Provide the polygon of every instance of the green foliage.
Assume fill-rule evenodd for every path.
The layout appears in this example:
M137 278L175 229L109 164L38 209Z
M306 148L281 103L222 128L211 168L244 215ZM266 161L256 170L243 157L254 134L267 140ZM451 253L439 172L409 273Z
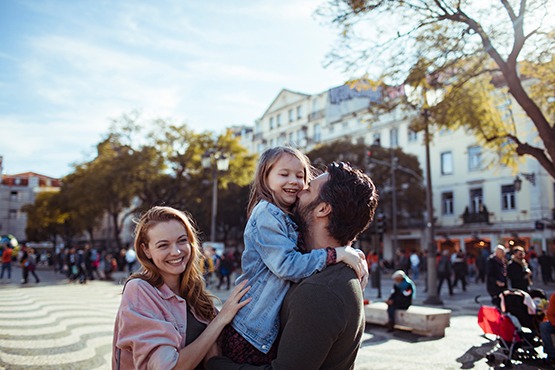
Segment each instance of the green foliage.
M390 220L392 213L392 182L391 165L393 158L397 158L397 168L401 168L407 171L396 169L395 174L397 205L397 213L400 226L405 225L420 226L425 208L424 189L422 181L422 174L417 157L405 153L400 149L393 150L379 146L367 146L363 144L353 144L349 141L343 140L319 146L307 154L314 166L322 171L326 165L334 161L342 161L350 163L353 167L361 169L371 177L379 193L379 211L387 215Z
M39 195L35 204L26 207L29 217L28 232L35 240L54 239L56 235L61 235L67 243L86 232L90 241L94 241L94 233L107 215L113 228L113 239L119 248L122 244L120 238L122 227L129 218L155 205L168 205L187 211L192 214L200 228L201 234L208 234L211 208L211 171L202 167L201 158L208 150L217 149L230 157L229 170L218 175L220 194L223 200L219 207L218 224L226 236L242 235L242 226L245 221L245 191L248 197L248 187L253 175L256 158L248 152L229 131L216 138L211 132L196 133L184 124L178 124L159 119L146 123L140 121L140 116L136 111L113 120L110 130L96 148L96 156L92 160L75 165L74 171L63 179L60 192L53 195Z
M328 57L328 63L340 64L352 73L370 75L382 85L419 84L423 91L445 90L444 105L430 110L432 122L443 127L464 127L488 147L497 152L504 164L515 165L517 156L529 155L535 158L551 176L555 178L555 141L554 120L555 102L552 95L555 90L554 64L555 44L554 8L550 4L551 0L524 0L496 2L485 2L470 0L459 1L383 0L329 0L317 12L339 28L340 41ZM534 136L516 129L512 122L502 122L498 100L499 96L506 101L510 99L520 106L533 124L539 140L525 141ZM424 102L420 102L419 110L431 108ZM391 110L395 107L390 104L379 108Z

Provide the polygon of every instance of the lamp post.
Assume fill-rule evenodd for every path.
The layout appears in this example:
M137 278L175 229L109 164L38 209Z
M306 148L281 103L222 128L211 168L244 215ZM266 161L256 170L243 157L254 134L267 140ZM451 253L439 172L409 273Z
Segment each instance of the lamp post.
M425 304L438 305L442 305L443 303L437 293L437 279L436 256L437 249L434 241L435 235L433 208L433 195L432 191L430 151L429 122L430 114L429 109L424 109L422 113L424 120L425 149L426 169L426 197L427 219L426 225L428 232L428 246L427 250L428 254L427 259L427 282L428 286L427 293L427 297L424 302Z
M224 154L216 150L211 149L211 150L206 151L202 157L201 163L203 168L212 170L212 207L211 218L210 241L215 242L216 240L216 228L217 206L218 178L218 171L227 171L229 167L229 158Z

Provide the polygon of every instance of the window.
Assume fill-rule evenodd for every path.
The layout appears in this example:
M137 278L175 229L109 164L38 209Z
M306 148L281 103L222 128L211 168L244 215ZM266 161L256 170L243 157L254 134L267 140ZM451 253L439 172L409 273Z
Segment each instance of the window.
M391 148L395 148L398 147L398 130L397 128L394 128L390 129L390 146Z
M17 210L13 209L10 209L9 211L8 218L11 219L17 219Z
M510 184L512 185L502 185L501 188L501 204L502 210L513 210L516 208L515 195L515 189L514 184Z
M278 114L277 117L277 127L280 127L281 125L281 114Z
M306 131L302 129L299 129L297 132L297 145L302 146L306 145L305 140L304 140L306 137Z
M483 192L482 188L473 188L475 189L470 189L470 203L471 213L478 213L482 211L483 197Z
M297 118L298 120L302 118L302 106L297 106L296 109Z
M10 194L10 200L13 201L17 201L18 199L18 192L16 191L11 191Z
M294 113L293 109L289 109L288 112L288 118L289 122L293 122L294 118Z
M318 111L319 103L318 105L318 101L316 98L314 101L313 99L312 106L312 112L314 112Z
M373 141L372 145L381 146L381 137L380 133L373 133Z
M480 170L482 166L481 165L481 147L478 146L468 147L468 167L469 171L473 171Z
M441 173L442 175L446 175L453 174L453 163L452 152L443 152L445 153L441 153Z
M442 193L442 211L443 215L453 215L454 211L454 209L453 192L446 192Z
M271 131L274 127L274 118L272 117L270 117L269 122L269 128Z
M418 133L415 131L411 129L408 129L408 140L409 142L413 142L417 141L418 137Z
M294 144L293 134L291 131L288 135L288 141L289 145L293 146Z
M321 128L320 124L315 124L314 126L314 130L313 139L315 143L319 143L321 140Z

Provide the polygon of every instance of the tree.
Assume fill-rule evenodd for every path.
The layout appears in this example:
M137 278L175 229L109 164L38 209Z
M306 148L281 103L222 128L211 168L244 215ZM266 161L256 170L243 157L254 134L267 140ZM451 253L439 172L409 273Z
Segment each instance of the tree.
M62 234L62 227L69 216L60 209L58 200L60 197L59 193L53 192L45 192L37 194L34 204L27 204L22 207L22 211L27 213L27 225L25 230L28 241L42 241L47 240L52 241L55 245L57 236Z
M446 90L444 99L432 116L437 124L463 126L502 153L520 156L527 155L534 157L551 176L555 179L555 133L554 122L555 100L553 96L555 85L555 27L553 22L555 9L550 4L552 0L504 0L483 2L478 0L330 0L318 12L341 29L341 44L330 53L329 63L343 63L347 70L360 72L362 65L377 67L384 73L374 80L389 84L405 82L410 71L421 71L432 88ZM462 106L461 102L473 103L479 100L474 94L481 91L480 99L495 88L497 92L510 94L530 119L538 133L540 142L526 140L512 125L500 125L498 120L487 114L493 111L494 101L484 111L484 104L479 105L472 121L465 121L469 116L451 117L452 121L443 121L438 118ZM359 36L365 27L372 30L372 37ZM467 110L474 106L466 105Z
M379 198L379 212L386 214L386 218L391 220L393 212L392 208L393 204L392 179L391 163L395 160L397 169L395 173L396 211L400 226L413 227L421 227L426 203L421 195L424 191L421 171L418 160L415 156L404 153L399 149L390 149L375 145L369 147L363 144L354 144L345 140L319 146L307 154L311 161L317 168L324 169L324 166L334 161L343 161L348 162L355 168L363 169L371 178L378 190Z

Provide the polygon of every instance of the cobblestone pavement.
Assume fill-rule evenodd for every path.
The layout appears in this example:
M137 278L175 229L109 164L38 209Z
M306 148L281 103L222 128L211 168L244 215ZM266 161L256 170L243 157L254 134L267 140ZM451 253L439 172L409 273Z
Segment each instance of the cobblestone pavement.
M93 281L84 285L69 283L62 276L51 271L39 270L40 283L19 284L20 270L15 267L11 282L3 281L0 285L0 369L109 369L114 318L119 305L124 273L117 274L115 282ZM453 311L450 326L446 331L445 337L432 339L414 335L409 332L397 331L388 334L383 327L367 325L362 344L355 366L355 370L386 369L500 369L503 365L486 363L485 354L493 348L495 342L483 336L476 319L479 306L474 300L475 295L483 295L479 302L487 303L484 284L470 284L466 292L456 290L453 296L442 296L443 306ZM541 362L529 362L524 364L516 362L512 369L521 370L544 369ZM421 304L425 297L422 279L417 281L418 294L415 303ZM382 281L383 301L392 285L391 280L386 277ZM376 302L376 290L366 288L365 297ZM215 294L223 300L227 297L228 291L214 290ZM544 287L548 294L553 292L555 285Z

